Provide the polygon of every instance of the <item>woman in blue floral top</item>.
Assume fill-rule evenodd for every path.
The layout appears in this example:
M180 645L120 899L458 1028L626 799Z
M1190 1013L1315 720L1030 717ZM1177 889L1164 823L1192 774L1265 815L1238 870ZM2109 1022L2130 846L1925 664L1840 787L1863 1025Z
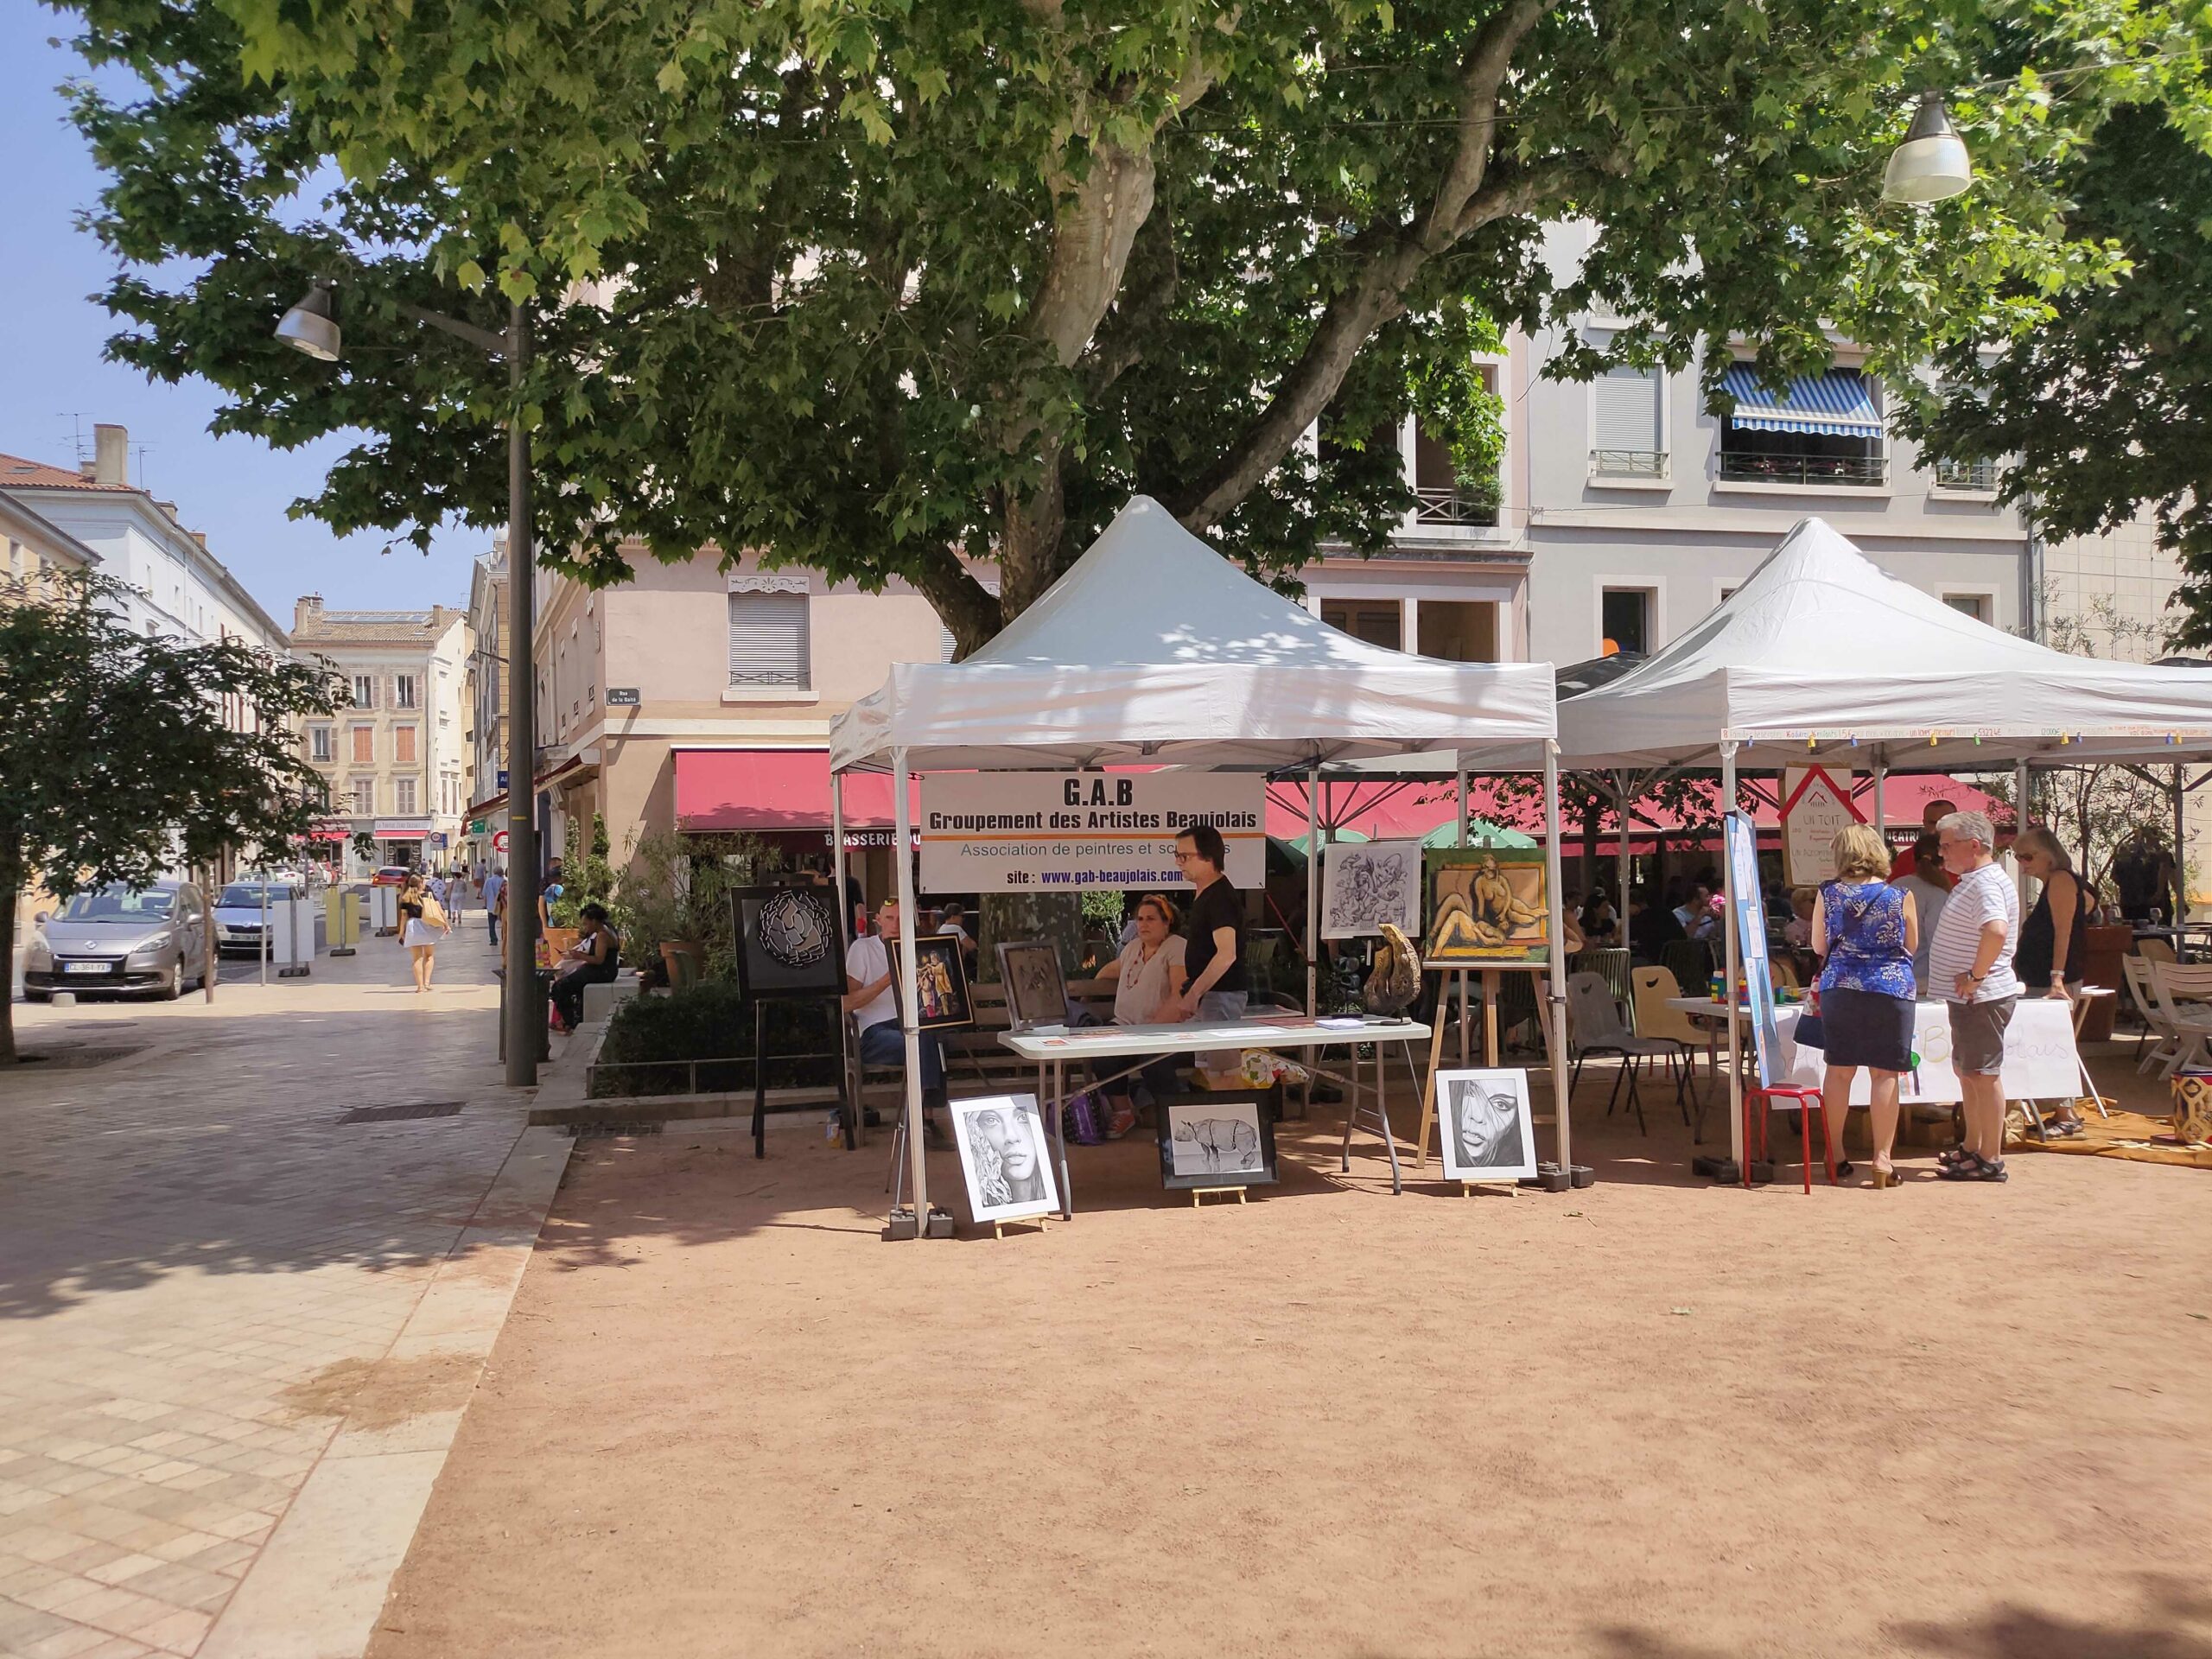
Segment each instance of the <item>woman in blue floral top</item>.
M1891 861L1879 835L1866 824L1852 824L1837 834L1830 846L1838 877L1822 887L1814 919L1811 948L1825 960L1818 982L1826 1066L1823 1082L1824 1119L1831 1157L1840 1178L1853 1172L1843 1157L1842 1141L1855 1073L1862 1066L1869 1071L1873 1185L1884 1189L1896 1183L1891 1155L1897 1122L1899 1075L1910 1068L1916 1007L1913 957L1918 941L1918 920L1911 894L1886 882Z

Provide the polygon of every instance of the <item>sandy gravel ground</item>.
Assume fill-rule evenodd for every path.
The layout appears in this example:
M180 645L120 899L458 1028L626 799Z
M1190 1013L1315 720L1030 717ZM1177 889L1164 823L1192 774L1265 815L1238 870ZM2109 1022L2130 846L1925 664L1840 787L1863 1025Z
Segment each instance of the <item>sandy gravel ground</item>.
M1655 1111L1648 1140L1604 1119L1601 1076L1578 1104L1579 1149L1602 1182L1572 1196L1463 1198L1432 1184L1393 1199L1373 1154L1337 1176L1328 1122L1285 1127L1282 1185L1249 1205L1193 1210L1160 1190L1149 1144L1075 1150L1078 1217L1045 1234L889 1246L877 1241L885 1140L851 1157L791 1128L757 1164L741 1135L713 1128L583 1145L381 1624L376 1659L774 1655L1597 1655L1633 1659L1907 1653L2010 1659L2212 1659L2212 1461L2203 1433L2212 1360L2212 1185L2202 1172L2100 1160L2018 1156L2005 1187L1940 1185L1923 1152L1903 1188L1714 1190L1687 1180L1688 1131Z

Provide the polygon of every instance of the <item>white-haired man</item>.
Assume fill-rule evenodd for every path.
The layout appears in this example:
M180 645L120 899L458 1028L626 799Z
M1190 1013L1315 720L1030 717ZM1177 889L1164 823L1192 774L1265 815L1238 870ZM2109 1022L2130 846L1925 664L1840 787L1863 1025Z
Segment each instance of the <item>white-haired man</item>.
M1961 1084L1966 1133L1965 1146L1945 1159L1944 1179L2002 1181L2007 1178L2003 1156L2004 1093L2001 1077L2005 1035L2021 988L2011 968L2021 924L2017 892L1993 856L1994 829L1988 817L1977 811L1944 815L1936 827L1945 868L1956 882L1936 924L1929 955L1928 984L1946 999L1952 1036L1952 1065Z

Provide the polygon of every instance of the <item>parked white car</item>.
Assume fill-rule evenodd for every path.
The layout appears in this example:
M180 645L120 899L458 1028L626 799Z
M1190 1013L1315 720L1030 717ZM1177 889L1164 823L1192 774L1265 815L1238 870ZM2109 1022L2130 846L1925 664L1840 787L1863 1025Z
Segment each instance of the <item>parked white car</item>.
M218 953L260 954L264 921L264 886L259 880L230 883L218 894L213 912ZM266 886L267 899L270 905L292 898L302 890L296 885L272 878Z

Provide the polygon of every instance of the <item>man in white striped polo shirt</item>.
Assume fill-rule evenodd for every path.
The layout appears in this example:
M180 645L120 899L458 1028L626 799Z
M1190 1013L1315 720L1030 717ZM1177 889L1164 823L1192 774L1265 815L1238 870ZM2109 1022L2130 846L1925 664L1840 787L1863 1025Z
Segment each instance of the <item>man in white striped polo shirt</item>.
M1952 1036L1952 1065L1961 1084L1967 1141L1961 1150L1946 1159L1945 1179L2002 1181L2007 1178L2003 1159L2004 1092L2001 1077L2005 1036L2020 988L2012 967L2021 922L2017 892L1993 856L1994 829L1988 817L1978 812L1954 812L1936 825L1945 869L1957 880L1934 929L1927 984L1946 999Z

